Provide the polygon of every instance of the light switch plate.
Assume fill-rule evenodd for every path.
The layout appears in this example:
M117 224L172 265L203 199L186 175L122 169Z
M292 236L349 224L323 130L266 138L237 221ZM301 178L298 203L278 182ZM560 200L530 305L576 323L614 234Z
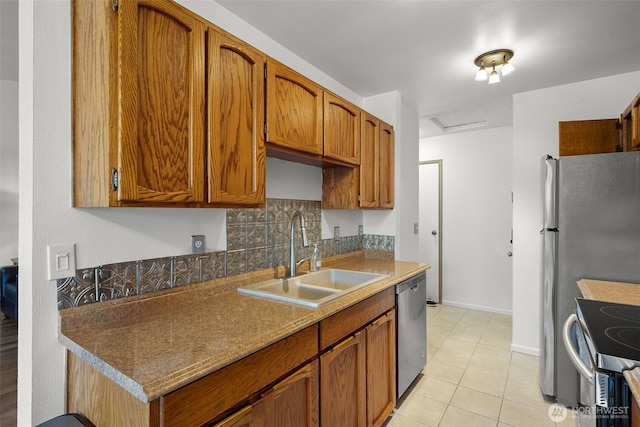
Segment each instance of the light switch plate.
M54 280L76 276L76 267L75 244L67 244L65 245L47 245L47 274L48 280Z
M203 235L192 235L191 238L191 249L192 253L196 254L197 253L203 253L205 250L205 236Z
M340 227L338 226L334 226L334 241L339 241L340 239Z
M414 234L419 234L419 223L414 223Z

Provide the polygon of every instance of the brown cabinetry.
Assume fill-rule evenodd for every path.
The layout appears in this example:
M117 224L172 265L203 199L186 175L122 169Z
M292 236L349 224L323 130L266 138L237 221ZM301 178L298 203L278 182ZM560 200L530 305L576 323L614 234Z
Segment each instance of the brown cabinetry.
M606 153L621 151L618 124L618 119L604 119L602 120L591 120L559 122L559 156L565 156Z
M640 150L640 93L639 93L621 115L622 131L622 144L626 152L627 151L635 151Z
M320 412L323 425L360 426L379 426L386 420L395 405L396 399L395 391L396 385L395 360L396 355L395 342L395 296L391 288L322 321L320 325L320 347L324 350L320 359ZM334 344L337 337L343 337L341 341Z
M267 63L267 122L267 141L276 147L319 155L323 154L323 89L314 82L275 60L269 59Z
M315 427L319 426L318 411L318 361L315 360L277 384L257 401L215 424L215 427L257 427L286 426Z
M381 426L391 413L396 403L396 335L395 310L392 310L379 318L366 328L367 404L367 426Z
M209 29L208 34L208 150L209 177L208 201L213 203L257 205L265 202L265 152L263 125L264 121L264 74L265 58L262 53L238 39L221 31Z
M392 126L363 111L361 115L361 128L360 137L361 143L359 168L342 167L342 166L327 167L323 168L323 209L344 209L375 208L392 209L394 205L394 134Z
M360 164L360 123L361 111L358 107L335 95L326 91L324 93L324 106L323 110L324 120L323 124L324 132L324 156L356 165Z
M322 355L320 360L321 368L321 418L324 426L366 426L367 404L365 337L365 331L361 330L330 349Z
M394 198L394 181L393 176L394 166L394 136L392 127L367 113L362 113L362 124L360 188L360 205L364 208L393 208Z
M209 30L209 66L205 65L208 23L177 3L157 0L121 0L115 11L110 0L89 1L75 0L72 7L73 31L73 154L74 206L207 206L209 202L229 204L257 204L265 201L260 189L264 184L264 149L260 138L262 125L253 121L262 119L261 87L253 76L261 70L264 59L254 64L256 51L231 38L221 37L222 33ZM230 148L208 147L205 128L209 128L209 142L219 144L222 136ZM249 147L240 147L237 140L241 136ZM230 183L229 179L239 179L241 183Z

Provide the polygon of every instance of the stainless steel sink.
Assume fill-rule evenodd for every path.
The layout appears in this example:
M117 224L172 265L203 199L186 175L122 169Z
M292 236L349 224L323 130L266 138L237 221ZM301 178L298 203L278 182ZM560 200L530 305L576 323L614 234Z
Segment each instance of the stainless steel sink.
M361 288L384 278L389 275L336 269L327 269L290 278L269 280L248 285L237 288L238 292L277 300L290 302L311 307L318 307L327 302L335 299L353 290Z

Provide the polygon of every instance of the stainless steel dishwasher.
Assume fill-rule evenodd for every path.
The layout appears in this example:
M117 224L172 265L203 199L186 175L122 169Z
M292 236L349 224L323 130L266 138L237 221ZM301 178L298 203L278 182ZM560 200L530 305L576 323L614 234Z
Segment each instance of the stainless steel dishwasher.
M426 271L419 274L396 285L397 329L397 397L400 398L422 370L426 363Z

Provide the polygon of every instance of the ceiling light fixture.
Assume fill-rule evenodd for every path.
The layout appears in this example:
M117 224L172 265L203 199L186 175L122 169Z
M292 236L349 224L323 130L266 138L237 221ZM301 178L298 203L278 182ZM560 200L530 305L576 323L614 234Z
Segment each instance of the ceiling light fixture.
M507 49L499 49L480 54L474 61L475 65L479 67L475 77L475 81L483 81L489 79L489 84L492 84L500 82L500 76L496 70L496 66L501 67L501 72L502 76L506 76L515 70L515 68L509 61L514 55L514 51ZM489 76L484 66L489 66L493 68Z

